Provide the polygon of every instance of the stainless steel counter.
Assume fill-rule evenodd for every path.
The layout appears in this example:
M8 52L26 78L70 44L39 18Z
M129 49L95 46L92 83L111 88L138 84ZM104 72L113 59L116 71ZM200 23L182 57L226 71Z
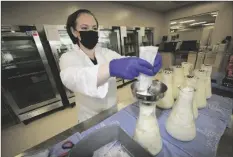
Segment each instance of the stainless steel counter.
M117 112L117 108L116 106L104 111L97 115L85 121L74 126L59 134L33 147L18 155L15 157L22 157L26 155L31 155L49 148L58 143L64 140L70 136L78 132L82 132L99 123Z

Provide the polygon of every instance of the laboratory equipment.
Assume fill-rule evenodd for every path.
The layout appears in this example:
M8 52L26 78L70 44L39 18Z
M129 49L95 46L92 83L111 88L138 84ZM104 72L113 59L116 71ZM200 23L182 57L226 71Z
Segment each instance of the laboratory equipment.
M161 151L162 147L162 140L160 134L158 123L155 114L156 107L156 102L163 98L166 91L167 91L167 87L164 83L154 80L148 89L141 91L139 87L139 82L134 82L131 86L132 93L134 97L138 100L140 110L139 114L139 118L137 120L135 132L133 138L144 148L149 151L152 155L156 155L157 154Z
M202 64L201 69L205 70L206 72L206 82L205 86L206 90L206 97L207 99L211 97L212 95L211 79L212 70L212 66L208 64Z
M184 71L182 67L183 66L178 65L176 66L174 66L173 69L173 95L174 99L178 99L177 98L179 94L179 86L181 86L183 84L184 80Z
M184 76L188 75L192 72L193 68L193 65L190 63L186 62L182 62L181 64L184 72Z
M14 112L18 117L22 121L26 121L32 118L51 111L57 109L63 108L66 104L62 102L61 95L59 94L56 79L52 73L52 69L48 64L48 59L43 48L39 35L35 26L23 25L2 25L1 32L1 54L2 64L1 62L2 70L2 92L6 99L7 104L9 104Z
M181 141L190 141L194 139L196 135L196 129L194 117L193 112L193 102L192 104L194 93L194 88L181 86L180 85L179 90L180 90L178 99L169 116L166 122L166 129L169 134L174 138Z
M134 56L139 57L139 42L138 33L136 27L132 27L120 26L120 37L121 55L124 56ZM122 85L125 85L134 81L136 81L136 79L132 80L124 79L122 79Z
M207 103L206 98L206 87L205 89L206 83L206 71L204 70L199 69L201 70L195 70L195 72L194 72L196 77L198 78L197 81L196 96L196 100L197 106L198 108L202 108L206 107Z
M174 103L173 92L172 93L173 88L172 90L173 86L172 84L173 80L173 71L169 70L164 70L162 74L162 78L161 80L165 85L166 83L167 88L168 88L166 92L164 97L158 102L157 106L164 109L168 109L172 107Z
M196 76L192 75L188 75L186 76L185 77L184 86L191 87L195 89L196 90L197 83L197 79L198 79ZM197 100L196 92L195 90L193 101L193 110L194 118L196 119L198 117L198 113Z

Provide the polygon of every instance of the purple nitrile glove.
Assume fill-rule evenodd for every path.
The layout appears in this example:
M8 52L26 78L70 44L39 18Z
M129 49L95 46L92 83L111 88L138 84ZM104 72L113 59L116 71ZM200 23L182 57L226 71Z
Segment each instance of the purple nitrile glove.
M157 73L158 71L159 73L160 68L161 70L162 64L162 58L160 54L158 52L154 61L153 70L153 74L156 75Z
M134 79L134 78L139 76L140 73L142 73L149 76L153 76L154 74L153 70L153 66L148 62L144 60L137 57L125 57L127 58L116 59L112 60L109 65L110 75L110 76L115 77L117 77L130 80Z

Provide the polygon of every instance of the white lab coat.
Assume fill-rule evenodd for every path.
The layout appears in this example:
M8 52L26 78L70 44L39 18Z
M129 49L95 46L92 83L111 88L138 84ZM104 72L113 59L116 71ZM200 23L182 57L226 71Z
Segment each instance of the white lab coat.
M63 54L60 59L60 70L61 68L60 76L63 83L66 87L75 93L75 100L78 107L78 121L81 122L86 120L106 109L113 107L117 102L117 90L116 79L112 77L104 84L98 87L97 86L97 76L99 65L109 62L113 59L120 58L122 56L113 51L106 48L102 48L97 45L95 49L95 56L97 60L98 64L94 65L87 55L80 49L76 44L74 50Z

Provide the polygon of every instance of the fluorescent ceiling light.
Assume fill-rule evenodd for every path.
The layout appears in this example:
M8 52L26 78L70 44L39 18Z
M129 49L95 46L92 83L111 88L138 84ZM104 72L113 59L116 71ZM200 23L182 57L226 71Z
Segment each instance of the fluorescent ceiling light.
M202 25L209 26L210 25L214 25L214 23L206 23L208 24L204 24Z
M204 22L199 22L190 24L190 26L202 24L206 23L206 21L202 21Z
M215 17L218 15L216 14L215 15L211 15Z
M179 26L174 26L170 27L170 29L179 29L181 27Z
M169 24L176 24L178 22L172 22Z
M218 14L218 12L212 12L214 13L210 13L213 15Z
M178 22L182 24L184 23L188 23L196 21L194 20L186 20L188 21L184 21Z

